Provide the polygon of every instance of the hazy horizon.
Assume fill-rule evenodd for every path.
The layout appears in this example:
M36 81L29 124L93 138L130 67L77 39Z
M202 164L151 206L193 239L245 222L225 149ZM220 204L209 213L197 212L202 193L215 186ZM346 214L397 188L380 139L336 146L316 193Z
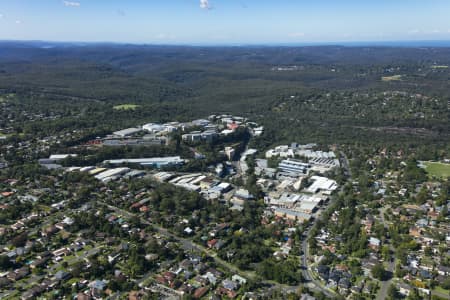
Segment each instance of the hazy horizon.
M74 41L30 40L4 40L0 39L0 43L21 44L39 44L40 47L64 45L82 46L101 45L134 46L143 46L194 47L276 47L318 47L322 46L363 47L368 46L373 47L436 47L450 47L450 40L403 40L381 41L349 41L333 42L335 41L313 42L287 43L201 43L146 43L103 41Z

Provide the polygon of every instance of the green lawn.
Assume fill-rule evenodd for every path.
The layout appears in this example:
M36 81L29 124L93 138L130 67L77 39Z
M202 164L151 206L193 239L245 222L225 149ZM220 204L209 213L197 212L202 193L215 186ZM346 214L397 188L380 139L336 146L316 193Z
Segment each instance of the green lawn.
M69 285L71 285L81 280L79 279L81 278L72 278L66 283Z
M9 295L4 298L6 299L16 299L20 296L20 292L19 291L15 291L13 292Z
M432 265L433 263L433 259L429 257L424 256L423 258L422 256L421 263L421 264L428 265Z
M437 286L433 291L443 294L448 295L450 292L450 290L446 290L439 286Z
M71 260L73 260L75 257L75 255L68 255L63 257L63 261L68 262Z
M391 76L384 76L380 79L383 79L381 80L385 82L394 81L400 81L402 79L402 75L395 75Z
M86 251L88 251L92 249L94 247L91 245L86 245L84 248L76 252L77 256L83 255L82 254Z
M118 110L134 110L139 107L139 105L133 104L123 104L121 105L117 105L113 107L113 109Z
M14 97L16 95L14 94L10 94L6 95L0 96L0 103L4 102L10 98Z
M450 164L441 163L437 162L423 162L424 166L425 164L425 169L429 175L428 176L441 178L450 177Z

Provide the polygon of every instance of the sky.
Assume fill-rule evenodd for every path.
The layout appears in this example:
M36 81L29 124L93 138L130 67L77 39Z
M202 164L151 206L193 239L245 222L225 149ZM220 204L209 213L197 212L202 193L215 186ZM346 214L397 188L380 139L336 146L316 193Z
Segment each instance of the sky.
M383 41L397 41L450 40L450 0L71 0L67 1L55 0L0 0L0 40L28 40L137 43L156 44L292 44L334 42Z

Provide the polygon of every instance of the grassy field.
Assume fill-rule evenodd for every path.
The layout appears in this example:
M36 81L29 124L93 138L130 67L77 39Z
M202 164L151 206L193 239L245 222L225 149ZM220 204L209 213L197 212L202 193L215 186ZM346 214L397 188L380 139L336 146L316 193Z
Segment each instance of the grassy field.
M448 295L450 291L442 288L438 286L439 287L437 287L432 291L434 291L438 293L445 294L443 295Z
M6 300L12 299L16 299L19 298L20 294L20 292L19 291L15 291L13 292L4 298Z
M118 110L134 110L139 107L139 105L133 104L121 104L123 105L118 105L113 107L113 109Z
M437 162L423 162L424 166L425 164L425 169L430 176L438 177L439 178L446 177L450 177L450 164L441 163Z
M381 80L385 82L394 81L400 81L402 79L402 75L395 75L391 76L384 76L380 79L383 79Z
M16 95L11 93L9 94L0 96L0 103L7 101L7 100L12 98Z
M436 69L446 69L449 67L445 65L434 65L436 66L432 66L431 68Z

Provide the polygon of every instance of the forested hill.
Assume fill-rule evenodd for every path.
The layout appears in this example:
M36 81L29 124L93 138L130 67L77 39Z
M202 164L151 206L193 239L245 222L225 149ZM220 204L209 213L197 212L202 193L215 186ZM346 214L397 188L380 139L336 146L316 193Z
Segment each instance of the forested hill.
M115 96L118 88L141 89L141 98L145 98L146 91L154 89L156 84L168 89L181 87L186 96L192 96L192 90L207 89L209 84L214 87L219 84L228 88L228 83L238 80L249 82L245 86L272 86L276 88L299 87L345 89L349 88L376 87L384 88L385 84L380 85L380 77L399 74L408 76L407 80L397 80L395 86L411 88L428 88L443 92L448 81L448 72L441 74L433 66L450 65L450 48L345 47L341 46L306 47L203 47L145 46L110 44L51 44L43 42L27 43L1 42L0 47L0 88L9 88L13 87L26 89L32 87L63 92L72 92L80 96L107 98ZM277 67L296 67L289 71L272 71ZM110 84L114 84L116 88L109 92L104 90L113 88Z
M314 138L322 137L328 141L352 140L374 135L395 139L400 136L441 139L449 133L449 85L450 47L346 47L342 46L280 47L217 47L149 46L110 44L84 44L33 42L0 42L0 93L16 95L14 105L23 105L25 110L48 111L48 106L61 107L59 112L69 116L70 126L91 126L92 118L97 117L113 127L132 125L139 121L187 119L217 112L227 112L243 114L262 120L268 125L278 129L271 139ZM111 109L115 105L128 103L140 105L137 111L118 112ZM302 130L291 132L293 123Z
M42 42L16 42L0 41L0 60L46 60L51 61L57 58L73 58L105 63L114 63L118 65L133 66L154 64L159 65L181 61L188 62L222 63L239 62L248 62L260 64L296 64L300 63L313 64L360 64L364 65L377 64L404 63L412 62L449 63L450 47L398 47L376 46L305 46L301 47L283 46L243 46L235 47L231 46L223 47L139 45L129 44L60 43Z

